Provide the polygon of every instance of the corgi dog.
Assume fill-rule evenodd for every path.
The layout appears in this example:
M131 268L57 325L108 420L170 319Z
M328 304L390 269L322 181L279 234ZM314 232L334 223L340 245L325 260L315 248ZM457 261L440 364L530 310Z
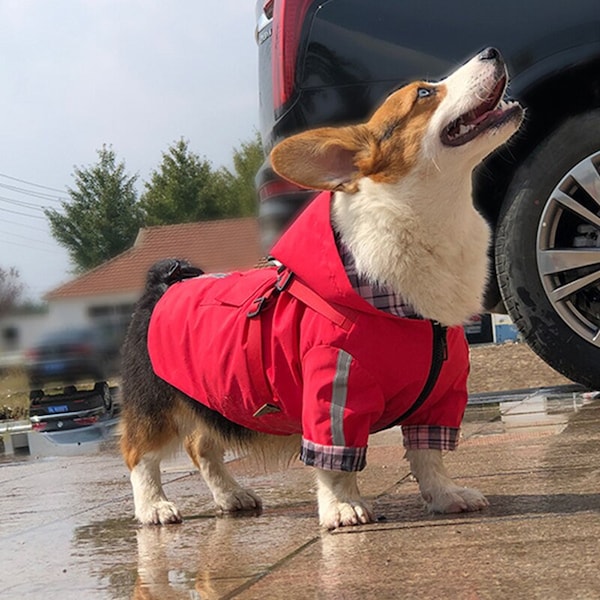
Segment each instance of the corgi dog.
M467 399L468 348L461 324L481 309L488 271L489 226L472 204L472 170L517 131L525 113L518 103L503 99L509 76L498 50L488 47L440 82L416 81L392 93L364 124L316 129L294 135L278 144L271 153L272 168L287 180L321 192L275 244L267 267L238 273L207 275L182 260L166 259L150 269L145 290L135 310L123 349L121 450L131 476L136 518L143 524L176 524L183 519L176 505L167 498L161 485L160 462L182 444L203 476L220 511L260 510L262 500L251 490L242 488L229 473L223 459L226 449L289 460L296 455L316 472L319 523L327 530L374 521L374 515L357 486L357 474L365 465L369 434L397 425L402 427L407 458L429 510L443 513L480 510L488 504L482 492L455 484L443 465L441 452L455 448Z

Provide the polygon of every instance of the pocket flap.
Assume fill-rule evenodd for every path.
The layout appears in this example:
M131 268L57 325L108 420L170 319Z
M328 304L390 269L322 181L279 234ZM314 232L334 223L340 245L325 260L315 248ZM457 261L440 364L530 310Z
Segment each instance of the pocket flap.
M276 281L277 273L275 268L267 268L263 269L258 269L242 273L237 273L230 277L227 282L223 282L224 286L215 297L216 301L222 304L238 307L244 306L252 302L263 294L268 289L274 285Z

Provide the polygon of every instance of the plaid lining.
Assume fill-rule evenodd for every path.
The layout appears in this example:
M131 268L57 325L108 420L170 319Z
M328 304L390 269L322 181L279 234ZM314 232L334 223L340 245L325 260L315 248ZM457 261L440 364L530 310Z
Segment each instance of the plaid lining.
M346 245L336 235L336 244L348 278L354 290L365 300L377 309L387 312L399 317L420 319L422 318L411 305L406 302L400 295L385 287L370 283L364 276L359 275L356 266L354 259Z
M306 465L316 467L321 469L339 471L359 471L365 468L366 464L366 459L367 447L358 447L328 446L314 443L303 438L302 440L300 458Z
M456 428L442 426L422 425L403 425L402 428L405 449L424 449L453 450L458 446L460 429Z
M348 278L355 292L374 307L399 317L420 319L422 318L409 303L405 302L403 298L389 289L369 282L365 277L359 275L352 254L336 234L336 244ZM300 458L306 465L328 470L343 471L361 471L366 465L366 457L367 447L328 446L314 443L302 438ZM458 445L460 429L442 426L422 425L407 425L402 427L405 449L423 449L454 450Z

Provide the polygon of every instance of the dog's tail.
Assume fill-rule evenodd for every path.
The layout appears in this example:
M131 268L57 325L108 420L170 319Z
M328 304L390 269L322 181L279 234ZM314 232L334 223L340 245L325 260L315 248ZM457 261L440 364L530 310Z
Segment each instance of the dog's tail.
M170 285L182 280L199 276L204 273L201 269L194 267L187 261L178 259L171 258L169 259L164 259L154 264L148 271L146 280L145 289L136 306L134 317L139 316L144 312L151 313L157 303L166 291Z
M147 337L150 320L153 310L170 285L182 280L202 275L203 271L184 260L174 259L165 259L154 264L148 271L145 289L134 310L123 345L121 356L122 390L123 398L127 397L127 401L131 406L134 398L142 398L144 394L139 390L145 390L146 396L154 398L158 393L148 391L152 386L160 388L161 393L165 392L164 388L165 384L157 385L158 380L153 373L147 349Z
M203 271L190 265L187 261L175 259L166 259L154 264L148 271L145 289L134 310L124 342L121 355L121 447L128 466L132 468L137 464L141 456L149 450L160 446L164 440L176 435L172 420L169 416L173 410L174 390L165 382L156 376L153 370L147 347L148 330L153 310L170 285L183 280L201 275ZM159 415L166 415L163 420Z
M158 288L163 288L163 291L172 284L185 279L197 277L205 273L203 270L193 266L188 261L177 259L170 259L164 259L154 264L148 271L146 283L146 291L154 291Z

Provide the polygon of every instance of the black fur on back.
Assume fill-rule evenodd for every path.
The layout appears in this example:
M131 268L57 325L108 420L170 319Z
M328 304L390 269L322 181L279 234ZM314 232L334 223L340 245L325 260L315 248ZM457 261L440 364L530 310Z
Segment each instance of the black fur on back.
M192 266L186 261L174 259L165 259L154 264L148 272L145 290L135 309L122 350L122 396L123 410L126 417L135 419L136 414L151 419L154 427L160 430L163 415L171 409L176 395L188 402L202 419L228 440L242 442L251 440L256 434L252 431L230 421L215 411L192 399L158 377L153 371L147 348L147 337L150 319L153 309L170 285L183 279L200 275L202 271Z

